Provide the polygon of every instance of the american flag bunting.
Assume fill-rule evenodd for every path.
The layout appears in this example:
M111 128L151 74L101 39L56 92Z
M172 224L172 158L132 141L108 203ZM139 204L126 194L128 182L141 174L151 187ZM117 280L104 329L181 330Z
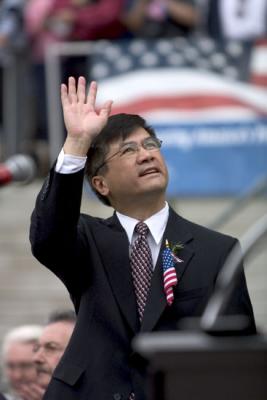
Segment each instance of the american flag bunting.
M169 197L192 196L213 196L238 195L250 189L267 172L267 39L248 42L234 40L216 41L211 38L200 35L194 35L187 38L138 39L111 41L103 40L94 42L89 58L89 76L100 83L96 107L102 106L107 99L113 99L112 114L123 112L142 115L156 131L158 136L163 142L162 150L170 172L170 179L167 191Z

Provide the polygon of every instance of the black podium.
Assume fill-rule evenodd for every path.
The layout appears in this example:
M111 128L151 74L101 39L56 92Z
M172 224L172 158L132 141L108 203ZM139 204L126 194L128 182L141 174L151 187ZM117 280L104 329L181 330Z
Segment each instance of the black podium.
M133 343L134 349L148 361L147 390L147 400L267 400L267 338L261 335L236 337L218 337L199 332L167 332L165 333L154 333L140 334Z

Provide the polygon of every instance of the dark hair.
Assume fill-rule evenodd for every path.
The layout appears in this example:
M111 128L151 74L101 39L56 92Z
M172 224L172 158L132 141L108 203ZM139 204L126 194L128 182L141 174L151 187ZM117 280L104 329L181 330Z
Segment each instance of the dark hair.
M110 144L120 139L124 140L132 134L136 130L139 128L145 129L151 137L157 137L154 131L141 116L134 114L129 114L121 113L109 117L107 123L100 133L96 137L91 146L87 154L87 160L85 168L85 174L92 189L97 196L104 204L109 206L111 205L107 197L102 195L98 192L95 189L92 185L92 179L100 169L104 174L108 168L107 163L101 166L104 162L109 150Z
M72 310L62 310L58 311L59 310L52 312L49 316L47 323L48 324L59 322L65 322L76 323L76 315L74 311Z

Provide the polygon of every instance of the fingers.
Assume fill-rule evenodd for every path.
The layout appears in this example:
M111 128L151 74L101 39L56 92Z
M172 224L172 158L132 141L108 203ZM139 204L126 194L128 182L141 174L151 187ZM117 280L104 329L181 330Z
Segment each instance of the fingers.
M69 99L71 103L76 102L77 102L76 84L74 77L69 77L68 82L68 89Z
M77 102L84 104L86 99L88 104L94 109L95 105L97 90L97 85L95 81L91 82L90 87L88 93L87 100L86 97L86 79L81 75L78 80L77 89L76 88L76 82L74 77L68 77L68 85L62 84L61 87L61 98L63 104L69 104Z
M80 103L84 103L85 102L86 82L85 78L81 76L80 76L78 80L77 92L78 100Z
M77 101L76 89L75 84L75 78L71 77L68 80L68 85L64 84L61 84L61 97L62 105L65 106L70 104L75 101Z
M68 91L67 86L65 84L61 84L61 101L63 106L66 105L67 105L71 102L69 102Z
M99 114L102 116L108 117L110 115L113 102L112 100L108 100L110 101L106 101L103 106L100 110Z
M86 79L81 75L78 80L77 89L76 88L76 82L74 77L69 77L68 82L68 86L64 84L61 85L61 98L63 106L68 105L75 103L85 104L85 102L89 106L91 111L96 111L96 104L97 86L97 82L92 81L89 88L87 98L86 97ZM102 116L107 117L110 115L113 101L109 100L103 106L98 113Z
M80 76L78 80L77 89L76 91L76 82L74 77L69 77L68 81L68 85L64 84L61 84L61 99L63 104L70 104L79 101L80 103L84 103L85 102L86 82L85 78L81 76Z
M92 81L90 85L87 98L87 102L89 106L91 106L92 109L95 109L95 105L97 92L97 83L94 81Z

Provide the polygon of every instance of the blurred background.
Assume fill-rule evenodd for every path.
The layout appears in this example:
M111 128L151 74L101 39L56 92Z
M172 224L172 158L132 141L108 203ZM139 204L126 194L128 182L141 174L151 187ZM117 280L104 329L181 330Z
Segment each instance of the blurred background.
M108 99L114 99L113 112L139 113L148 120L163 141L163 151L170 171L169 202L180 213L188 219L242 239L248 230L267 213L267 0L53 0L1 0L0 5L0 273L0 344L5 333L12 327L23 324L42 323L53 309L71 307L70 299L61 282L32 257L28 238L30 219L36 197L45 176L58 155L65 137L59 94L60 83L65 82L68 76L84 75L88 80L95 79L99 84L99 104ZM267 332L267 251L266 236L255 244L254 250L246 261L246 277L259 330ZM113 210L100 204L85 184L82 210L101 217L110 216Z

